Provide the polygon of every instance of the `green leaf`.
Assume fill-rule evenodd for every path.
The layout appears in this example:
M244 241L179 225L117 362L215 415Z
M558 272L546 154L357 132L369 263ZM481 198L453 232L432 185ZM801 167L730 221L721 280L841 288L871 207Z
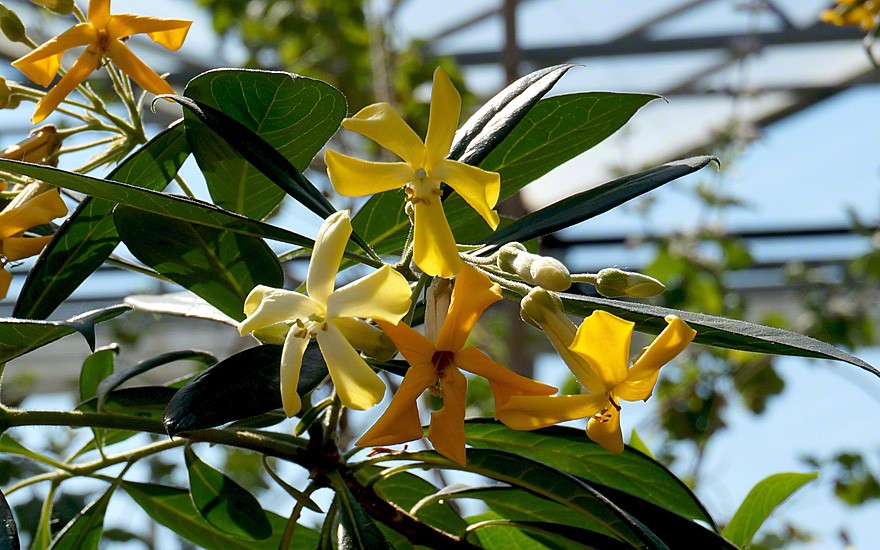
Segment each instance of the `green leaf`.
M337 514L340 524L338 532L338 549L343 550L366 550L393 549L376 525L359 504L344 483L333 484L336 495L337 507Z
M70 334L77 332L83 335L90 347L94 350L94 327L95 323L107 321L120 315L130 308L127 306L113 306L85 313L64 321L44 321L7 318L0 318L0 363L4 363L27 353Z
M202 73L187 84L184 94L196 102L197 112L188 105L184 113L188 136L195 157L206 179L209 191L217 206L257 219L262 219L278 205L286 192L323 218L335 211L328 201L301 173L337 129L347 110L345 98L339 91L324 82L285 72L235 69L219 69Z
M583 528L574 527L554 522L543 522L518 520L512 521L505 515L492 512L466 518L473 528L468 539L476 539L483 548L515 548L519 550L568 550L573 548L613 550L624 550L632 547L620 541Z
M96 396L99 384L113 373L115 356L119 353L119 347L116 343L98 349L84 360L81 370L79 382L80 390L80 401L85 401Z
M156 215L128 207L119 206L113 214L118 232L132 254L145 264L204 299L222 312L239 321L245 319L244 302L250 291L259 284L275 287L283 287L284 276L276 255L262 239L230 232L206 226Z
M53 540L49 547L50 550L97 550L103 534L103 523L108 504L117 486L114 484L97 499L76 515L58 534Z
M718 159L708 156L700 156L672 162L634 174L628 175L568 197L551 205L528 214L490 235L485 244L495 244L516 241L522 242L552 233L597 216L649 191L700 169Z
M208 428L229 422L267 413L282 406L280 391L280 360L283 346L267 344L245 350L229 357L201 373L180 390L169 403L164 419L167 432L172 436L181 432ZM316 343L310 343L304 355L297 391L302 396L316 387L327 375L326 365Z
M102 265L119 243L113 220L109 215L116 203L87 197L61 225L30 271L13 310L13 317L45 319L92 273ZM107 178L159 191L163 190L174 177L189 154L189 148L185 138L183 125L178 123L161 132L127 158L112 172Z
M209 550L277 550L287 519L268 512L267 517L273 533L270 538L259 540L244 539L230 535L211 526L196 510L187 491L172 487L153 484L123 481L121 486L152 519L194 544ZM290 546L293 550L313 550L319 541L318 533L302 525L298 525Z
M748 545L757 531L772 512L796 491L806 483L818 477L818 473L778 473L770 476L761 481L752 488L736 512L728 525L723 529L722 534L733 543L740 547L744 547Z
M759 325L738 320L626 301L559 293L569 314L584 317L599 309L604 310L635 323L638 331L658 335L667 325L664 319L668 315L677 315L698 333L693 342L717 347L762 353L838 360L857 366L879 377L880 371L864 361L831 345L804 335L781 329Z
M0 436L0 453L4 453L13 454L29 458L39 462L45 463L57 467L64 467L64 464L52 458L33 451L19 443L9 435L5 433Z
M184 454L190 481L190 494L195 507L209 523L219 530L235 536L257 540L265 539L271 536L272 528L264 511L255 497L233 480L205 463L187 445Z
M105 398L101 411L126 416L135 416L148 419L158 420L162 418L164 410L177 391L177 389L163 386L138 386L134 387L118 389L108 394ZM80 404L77 409L82 411L97 412L98 398L92 398Z
M110 180L104 180L40 165L36 165L10 160L0 159L0 170L23 175L44 181L53 185L156 214L250 236L266 238L309 248L314 246L314 240L295 233L239 215L206 202L185 197L157 192Z
M0 491L0 549L5 550L20 550L20 544L17 527L10 507L6 499L4 494Z
M713 519L689 488L661 464L629 447L619 454L610 453L586 437L583 430L559 426L532 431L517 431L490 420L472 419L465 423L466 442L476 447L497 449L519 454L589 481L613 487L644 499L686 517L703 521L714 527Z

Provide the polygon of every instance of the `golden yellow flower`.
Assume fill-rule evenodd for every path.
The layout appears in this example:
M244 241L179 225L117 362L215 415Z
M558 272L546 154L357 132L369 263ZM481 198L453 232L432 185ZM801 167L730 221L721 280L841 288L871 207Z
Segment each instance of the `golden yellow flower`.
M90 0L86 22L78 24L12 63L33 81L45 87L49 87L59 70L62 56L66 51L79 46L86 46L85 50L65 75L38 103L32 119L34 123L40 122L58 106L71 91L99 66L105 56L143 88L155 94L174 94L172 87L125 46L124 40L134 34L145 33L155 42L171 50L178 50L183 43L192 22L184 20L164 19L126 14L110 15L110 0Z
M488 379L497 407L504 405L514 395L549 395L555 392L554 388L516 374L491 359L475 347L464 347L471 330L487 306L501 299L500 287L474 268L464 265L456 280L448 313L434 342L403 323L396 325L379 321L380 326L389 335L411 367L407 372L389 407L378 420L356 443L360 447L392 445L422 438L423 432L416 401L426 388L443 399L443 408L432 413L428 437L437 452L463 465L466 460L464 428L466 380L460 368Z
M531 303L524 300L523 315L544 328L555 348L566 347L562 357L577 379L588 390L586 394L558 396L513 396L504 407L496 408L496 415L506 426L519 430L532 430L570 420L588 418L587 433L590 438L612 452L620 452L624 449L620 423L620 401L647 400L651 395L661 367L685 349L697 333L675 315L665 317L668 325L655 340L636 357L630 369L629 350L634 324L607 312L599 310L587 317L575 333L573 323L558 309L551 305L552 296L544 291L538 291L535 296L530 295Z
M407 199L414 206L414 261L421 270L430 275L450 278L461 269L462 263L441 202L441 182L448 184L495 229L500 221L498 215L493 209L500 194L500 175L459 162L447 159L460 116L461 98L446 73L439 68L435 70L428 131L424 143L387 102L367 106L352 117L343 120L342 127L367 137L399 156L404 162L385 163L364 161L329 150L325 154L329 178L338 193L348 196L362 196L404 187Z
M5 297L11 282L11 275L5 268L7 263L38 254L50 241L52 236L32 237L21 236L24 231L33 227L49 223L54 219L66 215L68 210L57 189L43 192L39 192L40 184L31 184L6 206L0 213L0 298Z

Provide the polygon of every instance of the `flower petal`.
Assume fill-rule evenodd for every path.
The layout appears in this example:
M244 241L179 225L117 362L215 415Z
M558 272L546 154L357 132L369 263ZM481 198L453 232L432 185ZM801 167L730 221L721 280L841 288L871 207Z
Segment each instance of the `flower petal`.
M668 325L655 339L649 346L644 349L630 370L627 379L614 389L615 396L629 401L645 400L650 397L659 374L659 369L684 350L696 335L696 331L691 328L677 316L670 315L666 319Z
M0 299L5 298L8 292L9 287L11 283L12 277L11 273L3 267L0 267Z
M459 256L455 241L444 212L439 198L435 198L429 202L420 201L415 203L414 236L414 262L425 274L447 278L451 278L459 272L463 264Z
M52 236L44 236L42 237L12 237L0 239L0 251L5 258L10 261L14 261L18 260L39 254L52 238Z
M291 291L258 285L247 296L244 306L244 312L248 317L239 324L239 332L243 335L268 326L297 319L302 319L314 314L323 314L323 308L305 295Z
M496 408L500 407L506 404L513 395L553 395L558 389L517 374L494 361L477 348L469 347L455 352L453 362L460 368L487 379L493 394Z
M386 387L384 382L367 364L364 360L344 337L341 332L331 320L326 325L326 329L318 331L317 338L320 349L327 365L330 376L343 405L347 407L359 410L365 410L380 402L384 395Z
M100 65L102 56L96 45L89 45L61 80L52 88L46 94L37 104L34 114L31 119L34 124L38 123L45 119L67 96L74 89Z
M110 40L107 46L106 54L117 67L133 79L143 89L157 95L164 94L175 94L174 89L154 71L141 60L124 44L118 40Z
M462 465L466 464L464 421L466 405L465 401L467 384L465 376L456 368L449 367L445 370L445 374L440 380L443 399L443 407L439 410L432 413L428 434L428 438L437 452L446 457Z
M419 367L427 365L432 365L433 356L436 350L433 342L404 323L401 322L396 325L379 320L377 323L382 330L389 336L408 363L413 367Z
M581 394L579 395L566 395L544 396L518 395L511 396L508 402L500 408L496 406L495 417L510 428L517 430L533 430L572 420L590 417L599 412L608 405L608 397L603 394Z
M59 70L62 56L64 52L72 48L97 42L97 31L88 23L81 23L56 36L26 55L12 62L12 64L27 76L32 81L44 87L49 87Z
M570 349L588 362L605 387L606 391L610 391L626 379L628 375L630 342L634 323L627 321L605 311L597 310L584 320L578 329Z
M608 451L615 453L623 452L624 448L620 422L620 413L615 407L610 406L607 411L603 411L603 419L599 420L595 417L590 419L587 426L587 434L590 439L599 444Z
M405 277L390 266L384 264L382 268L333 292L327 300L328 318L347 317L354 317L380 319L396 325L408 311L410 304L410 287Z
M417 406L417 399L427 388L434 384L437 376L433 366L427 365L410 367L387 409L375 423L354 445L362 447L377 446L397 444L421 438L424 434Z
M193 21L172 19L166 19L128 14L117 14L109 17L106 28L111 39L120 39L136 34L143 33L148 35L150 39L168 49L177 51L182 45Z
M432 174L436 178L445 182L461 196L490 226L493 230L497 228L499 221L499 215L493 209L498 200L500 191L500 174L488 171L456 161L448 160L442 160Z
M367 161L354 158L328 149L324 156L329 178L334 188L339 194L347 196L361 196L379 193L403 187L413 179L414 175L413 169L407 164L402 162L392 163Z
M348 342L356 349L368 356L383 360L391 359L397 352L393 342L380 328L362 319L337 317L332 320Z
M351 233L352 229L348 210L342 210L327 217L322 224L318 233L309 266L306 285L309 297L318 303L326 305L329 297L333 291L337 272Z
M476 269L465 264L462 268L456 280L448 313L436 340L436 346L438 350L457 351L463 348L473 326L488 306L502 299L500 285L491 282L488 277Z
M425 162L429 170L435 166L449 154L450 149L459 120L461 107L461 98L445 71L438 67L434 72L432 94L430 107L429 124L425 142L426 154Z
M97 28L103 28L105 27L110 16L110 0L90 0L88 8L87 17L88 21Z
M7 208L0 213L0 237L8 237L16 235L32 227L49 223L54 219L65 215L68 210L58 190L50 190L36 195L15 206Z
M396 154L414 168L423 166L425 161L425 146L418 136L412 129L393 109L388 103L377 103L365 107L352 117L343 119L341 125L345 128L363 135Z
M303 356L310 339L301 337L295 335L296 330L289 330L284 342L280 365L280 390L284 412L290 418L301 410L301 399L297 391Z

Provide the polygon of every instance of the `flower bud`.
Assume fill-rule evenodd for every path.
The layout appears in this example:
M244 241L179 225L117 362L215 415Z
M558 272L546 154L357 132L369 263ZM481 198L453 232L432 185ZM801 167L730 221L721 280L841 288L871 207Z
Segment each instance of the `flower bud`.
M659 295L665 290L665 286L657 280L644 274L624 271L616 268L607 268L599 271L596 278L595 287L602 296L609 297L647 297Z
M565 313L561 299L554 293L541 288L534 288L521 300L521 318L526 322L544 331L554 348L576 376L583 382L591 377L592 368L582 357L569 349L573 342L578 329Z
M74 4L73 0L31 0L32 3L46 8L61 15L68 15L72 13Z
M548 290L559 291L567 290L571 284L571 279L569 271L562 263L555 259L530 253L521 243L513 242L502 246L497 255L497 264L499 268L509 273L514 273L527 283L544 288Z
M8 107L10 103L12 97L12 93L6 82L6 78L0 77L0 109L4 109Z
M21 20L16 13L0 4L0 30L11 42L23 42L26 37L25 27Z
M57 165L57 154L61 147L62 142L54 125L46 125L32 131L28 138L3 150L0 154L0 158L22 161L53 166Z

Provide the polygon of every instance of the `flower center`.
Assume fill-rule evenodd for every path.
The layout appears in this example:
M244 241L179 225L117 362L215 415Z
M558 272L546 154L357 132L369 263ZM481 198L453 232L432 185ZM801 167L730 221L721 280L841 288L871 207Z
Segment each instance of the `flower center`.
M424 167L420 167L414 170L413 181L409 183L405 186L406 200L414 205L420 202L429 205L434 198L443 195L438 181L430 177Z
M433 354L432 361L436 374L436 379L434 384L429 389L430 392L437 397L443 398L442 380L446 373L446 368L453 364L454 352L448 351L437 351Z
M607 422L611 420L612 416L610 411L610 407L606 407L591 417L595 420L599 422ZM607 393L608 400L610 405L619 412L621 410L621 406L617 402L612 393Z
M290 327L294 332L295 337L310 339L316 337L318 331L327 331L327 322L321 317L313 314L305 319L295 319Z

